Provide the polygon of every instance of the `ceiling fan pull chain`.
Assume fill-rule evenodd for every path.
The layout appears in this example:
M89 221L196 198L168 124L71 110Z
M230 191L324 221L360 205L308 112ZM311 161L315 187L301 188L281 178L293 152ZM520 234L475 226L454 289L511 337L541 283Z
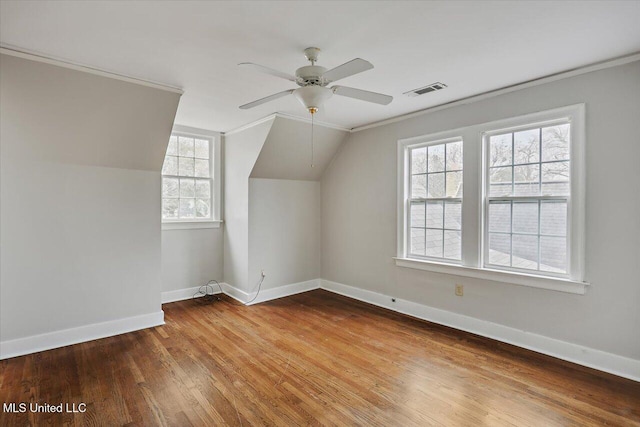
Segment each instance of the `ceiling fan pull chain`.
M311 162L311 166L313 169L314 165L314 115L315 111L312 110L311 113Z

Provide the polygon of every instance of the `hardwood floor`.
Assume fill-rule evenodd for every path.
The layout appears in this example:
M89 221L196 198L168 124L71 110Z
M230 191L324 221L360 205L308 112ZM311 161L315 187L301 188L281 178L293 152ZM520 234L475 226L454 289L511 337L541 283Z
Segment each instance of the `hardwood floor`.
M640 425L640 384L474 335L407 317L320 290L248 307L243 306L228 297L207 306L191 300L164 305L166 325L160 327L2 361L0 365L0 402L86 404L86 413L0 413L0 426L49 425L172 425L176 426L251 425L356 425L405 426L420 425L473 426Z

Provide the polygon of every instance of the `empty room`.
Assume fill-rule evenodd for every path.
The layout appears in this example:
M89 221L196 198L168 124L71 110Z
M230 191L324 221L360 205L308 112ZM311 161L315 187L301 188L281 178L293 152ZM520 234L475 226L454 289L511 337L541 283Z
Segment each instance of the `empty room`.
M0 426L585 426L640 426L640 1L135 1L0 0Z

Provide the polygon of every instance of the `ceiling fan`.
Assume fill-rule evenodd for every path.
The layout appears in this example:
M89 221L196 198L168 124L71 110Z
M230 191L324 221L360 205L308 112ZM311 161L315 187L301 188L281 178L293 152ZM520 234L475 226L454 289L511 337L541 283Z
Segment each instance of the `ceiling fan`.
M268 67L252 63L241 63L239 66L268 74L294 82L300 87L280 92L240 106L239 109L249 109L280 98L292 94L297 98L312 115L316 113L323 103L334 94L383 105L387 105L393 100L392 96L349 87L335 85L329 88L328 85L339 80L373 68L372 64L365 60L357 58L330 70L315 64L321 49L314 47L304 49L304 54L311 64L297 69L294 76Z

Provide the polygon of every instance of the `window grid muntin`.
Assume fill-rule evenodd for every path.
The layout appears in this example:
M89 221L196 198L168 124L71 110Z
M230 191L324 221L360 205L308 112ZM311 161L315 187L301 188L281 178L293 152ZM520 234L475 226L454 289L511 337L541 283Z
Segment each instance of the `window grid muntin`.
M445 261L460 264L462 259L462 218L460 215L460 229L445 228L446 218L446 208L447 202L460 205L460 211L462 212L462 197L446 197L447 191L447 183L446 174L457 172L463 173L464 165L464 156L462 138L457 137L448 139L412 145L407 147L408 155L408 166L409 170L408 183L407 213L406 244L406 253L412 257L421 259ZM426 255L427 247L427 230L437 230L442 232L442 257ZM460 234L460 247L459 258L454 258L444 257L445 251L445 231L456 232ZM427 206L429 202L442 202L442 228L427 227ZM429 172L429 147L434 147L440 145L444 145L444 164L441 171ZM448 145L459 142L462 159L461 163L462 169L447 169L448 157ZM444 197L429 197L429 175L442 174L444 177ZM412 221L411 208L414 203L423 203L425 208L425 227L412 227ZM412 229L420 230L424 230L424 250L425 254L419 254L412 252ZM413 168L413 160L414 150L425 148L425 172L414 173ZM413 197L413 176L425 175L425 197Z
M161 200L162 208L161 210L162 222L207 222L213 220L214 216L214 204L215 200L214 187L214 174L215 170L214 151L215 137L203 135L180 132L172 132L171 137L176 137L176 155L171 155L165 154L165 162L168 157L175 157L177 161L177 169L178 175L168 174L161 174ZM165 197L164 192L164 178L178 179L178 197ZM190 179L194 180L194 197L180 197L180 179ZM180 157L194 160L194 176L180 175L179 161ZM180 156L180 137L190 138L194 140L193 156ZM209 177L199 177L195 176L195 160L208 160ZM178 202L177 217L164 217L164 200L173 200ZM194 203L194 216L185 217L181 217L181 200L190 200L191 198ZM209 181L209 198L196 197L196 186L197 181ZM196 140L206 140L208 144L208 159L196 155ZM208 200L208 217L197 217L197 204L198 200Z
M526 273L534 273L548 276L565 278L570 276L571 270L571 242L570 237L572 173L571 169L572 161L572 145L573 133L571 121L567 119L559 119L537 124L531 124L486 132L483 137L486 156L485 160L486 164L484 197L485 203L483 227L483 238L482 265L487 268ZM536 234L527 234L513 231L513 206L515 202L538 201L537 268L532 269L513 267L513 235L519 235L536 236ZM559 125L569 125L568 144L568 159L542 161L542 151L543 145L542 130ZM565 238L565 251L564 274L540 269L541 261L541 237ZM542 164L568 163L569 167L567 181L568 195L548 195L542 194ZM566 204L565 235L541 234L542 222L542 202L557 202ZM515 164L515 133L538 129L538 162L523 163ZM515 196L515 166L539 165L538 184L539 195ZM508 134L511 136L511 165L488 166L491 154L491 137ZM510 235L509 267L489 262L489 234ZM489 231L490 209L491 202L510 202L510 233ZM490 196L491 183L490 176L491 169L511 167L511 195Z

